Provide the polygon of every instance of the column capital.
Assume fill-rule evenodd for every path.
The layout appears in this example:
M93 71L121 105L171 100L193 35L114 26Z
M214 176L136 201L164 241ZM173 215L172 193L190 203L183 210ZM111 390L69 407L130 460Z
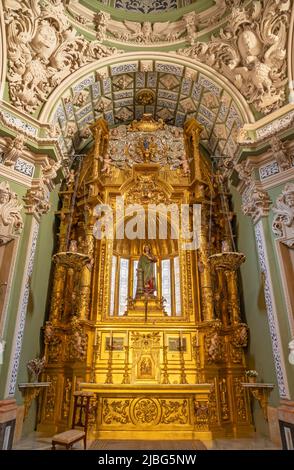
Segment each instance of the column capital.
M27 214L33 215L37 218L39 218L44 214L48 212L50 208L49 199L49 192L48 188L44 185L43 181L39 179L33 180L31 188L28 189L25 196L23 198L25 205L24 207Z

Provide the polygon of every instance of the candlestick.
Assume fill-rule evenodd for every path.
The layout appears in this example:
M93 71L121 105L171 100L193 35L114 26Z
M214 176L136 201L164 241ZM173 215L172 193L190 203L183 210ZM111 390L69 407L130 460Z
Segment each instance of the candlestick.
M167 353L168 347L166 344L165 337L165 333L163 333L163 379L162 383L165 384L169 384L168 370L167 357Z
M113 351L113 333L111 329L110 334L110 340L109 349L108 364L108 368L106 378L105 384L111 384L113 383L112 370Z
M183 345L182 340L182 331L180 331L180 344L179 348L180 356L180 366L181 370L180 381L181 384L188 384L185 371L185 366L184 351L182 345Z

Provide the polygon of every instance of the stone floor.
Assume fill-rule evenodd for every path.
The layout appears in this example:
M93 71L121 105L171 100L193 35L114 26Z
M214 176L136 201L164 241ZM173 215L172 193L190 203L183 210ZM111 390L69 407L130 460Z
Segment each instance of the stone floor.
M280 449L267 438L257 435L252 438L224 439L218 439L208 442L204 441L203 443L207 448L209 450L278 450ZM16 450L49 450L51 447L51 437L45 437L36 432L21 440L12 448ZM181 446L177 445L177 441L170 441L170 449L163 447L167 450L176 450L183 449L182 442L181 440ZM113 441L105 441L103 444L103 450L114 450ZM82 442L79 442L74 445L74 449L82 449L83 447ZM118 441L117 449L124 449L123 441ZM148 449L148 442L142 441L146 443L146 447L142 447L142 442L141 440L138 449ZM88 449L91 445L90 441L88 443ZM187 448L191 448L190 444L187 444ZM136 447L132 446L132 450Z

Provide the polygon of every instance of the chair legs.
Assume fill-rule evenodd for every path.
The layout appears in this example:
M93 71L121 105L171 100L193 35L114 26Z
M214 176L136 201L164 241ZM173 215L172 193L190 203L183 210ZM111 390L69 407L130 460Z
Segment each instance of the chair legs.
M86 435L83 439L84 443L84 450L86 450L87 442L87 440Z

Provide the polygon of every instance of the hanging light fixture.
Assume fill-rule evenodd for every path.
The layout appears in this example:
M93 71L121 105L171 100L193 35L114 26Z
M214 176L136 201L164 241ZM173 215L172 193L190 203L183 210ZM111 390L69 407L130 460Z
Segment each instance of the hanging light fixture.
M76 199L78 188L79 178L81 169L82 161L82 157L86 154L75 154L74 159L79 159L78 169L75 175L74 170L70 170L69 183L73 184L73 194L71 199L70 210L70 215L66 238L65 251L59 252L53 255L52 260L57 264L66 268L70 268L78 271L82 269L82 267L89 263L91 261L89 256L85 254L78 251L78 245L76 240L70 240L70 236Z
M209 258L212 268L233 271L237 270L246 259L245 255L242 253L237 251L236 247L231 223L230 212L227 199L226 200L222 174L216 175L214 171L214 159L224 159L225 157L220 156L212 158L212 178L215 178L219 189L222 210L225 220L226 226L225 224L226 238L222 242L222 249L220 253L210 254ZM211 193L210 209L209 228L209 249L211 249L211 239L212 217L212 191Z

